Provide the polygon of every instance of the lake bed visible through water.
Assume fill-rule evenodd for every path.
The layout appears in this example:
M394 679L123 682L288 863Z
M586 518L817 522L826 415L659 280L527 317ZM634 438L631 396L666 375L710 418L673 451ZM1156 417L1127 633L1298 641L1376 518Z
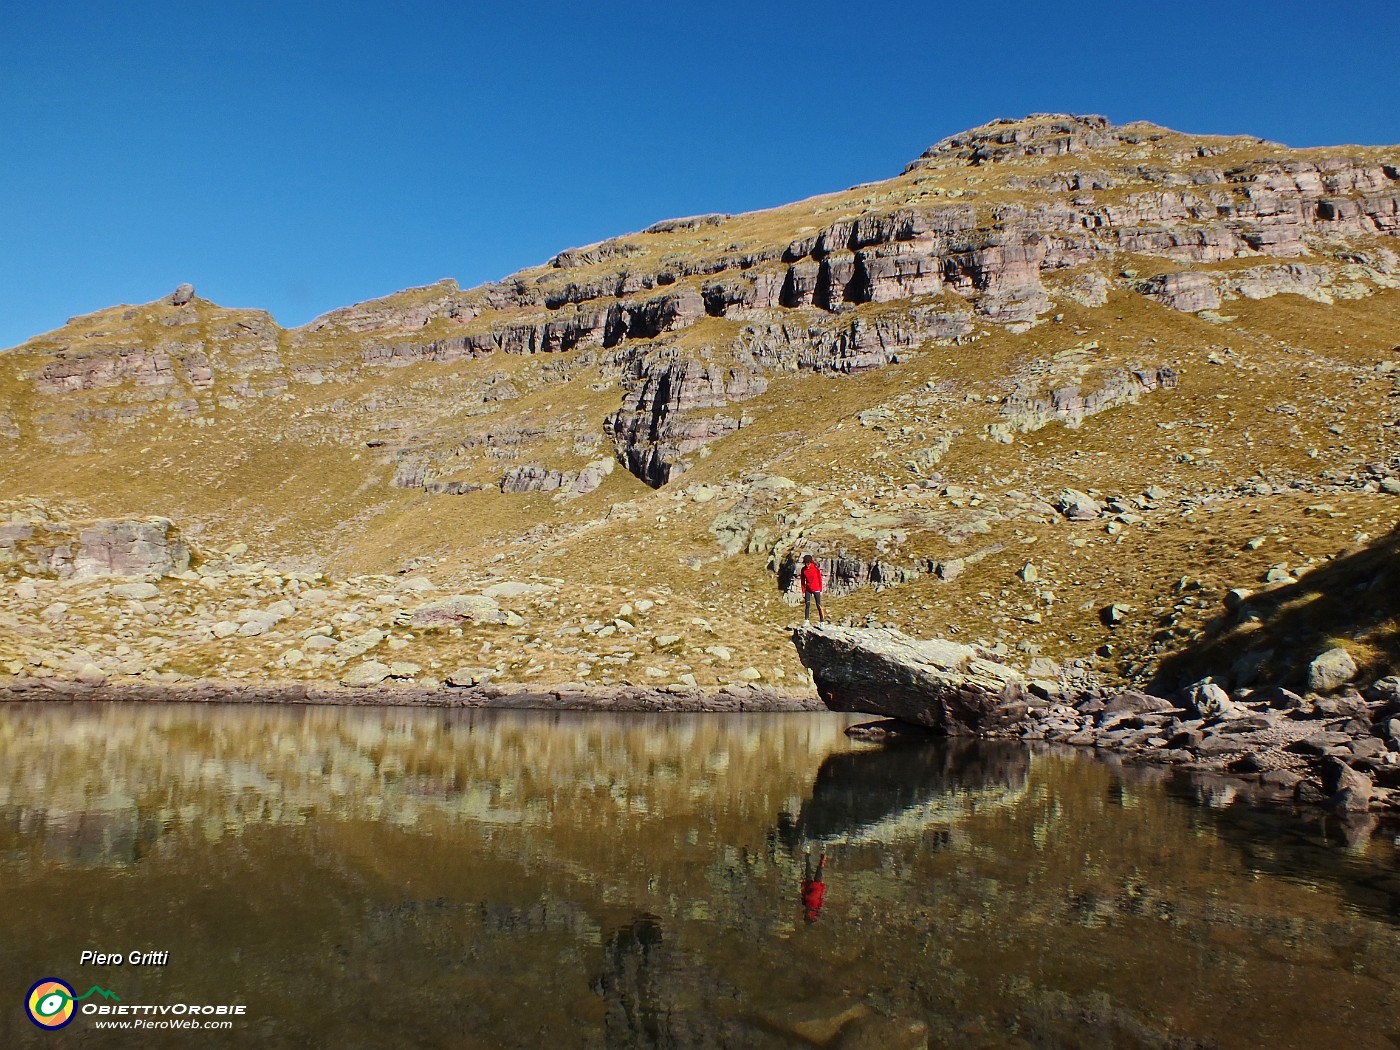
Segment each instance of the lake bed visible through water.
M1225 786L1005 742L919 741L886 747L848 740L843 715L604 715L411 709L47 703L0 706L0 971L9 1005L0 1024L0 1046L573 1047L1392 1047L1400 1045L1400 883L1395 836L1254 808ZM99 1022L170 1017L170 1013L116 1013L117 1005L242 1004L231 1031L98 1028ZM51 976L88 996L62 1033L45 1032L25 1018L26 989ZM79 964L82 951L122 954L122 965ZM164 965L126 963L129 952L168 952Z

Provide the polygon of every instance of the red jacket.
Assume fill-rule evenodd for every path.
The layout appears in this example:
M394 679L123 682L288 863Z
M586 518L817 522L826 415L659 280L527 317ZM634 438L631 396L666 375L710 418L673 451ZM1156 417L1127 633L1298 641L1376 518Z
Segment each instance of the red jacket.
M801 572L801 580L804 593L821 593L823 589L823 578L817 563L814 561L803 566Z

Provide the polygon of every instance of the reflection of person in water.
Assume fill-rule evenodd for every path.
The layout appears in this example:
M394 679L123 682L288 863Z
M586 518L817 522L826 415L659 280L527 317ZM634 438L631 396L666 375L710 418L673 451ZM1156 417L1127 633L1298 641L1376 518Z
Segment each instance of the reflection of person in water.
M817 921L824 905L825 885L823 880L824 870L827 859L825 851L821 855L814 874L810 852L807 852L805 864L805 874L801 887L801 900L806 921L811 924Z

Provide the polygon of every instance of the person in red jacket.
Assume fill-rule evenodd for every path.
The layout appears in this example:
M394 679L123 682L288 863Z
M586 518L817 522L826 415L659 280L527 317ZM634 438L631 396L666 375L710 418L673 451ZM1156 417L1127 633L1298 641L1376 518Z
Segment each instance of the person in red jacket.
M806 856L805 873L801 888L801 900L804 911L804 917L807 923L814 923L819 917L824 905L825 885L823 880L824 870L827 858L825 852L821 854L817 869L813 872L811 855L809 851Z
M820 622L826 622L822 602L823 578L820 569L810 554L804 555L800 575L804 600L804 621L809 620L812 604L814 598Z

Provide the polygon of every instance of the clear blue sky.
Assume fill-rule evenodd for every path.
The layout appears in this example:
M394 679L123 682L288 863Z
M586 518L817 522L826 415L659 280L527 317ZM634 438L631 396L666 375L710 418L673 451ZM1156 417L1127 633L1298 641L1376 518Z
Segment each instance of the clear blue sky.
M1250 133L1296 145L1400 142L1400 5L1391 0L1229 2L1101 0L945 3L937 0L516 3L338 0L0 3L0 346L9 346L78 314L121 302L149 302L186 280L217 303L266 308L289 327L335 307L450 276L469 286L544 260L557 250L640 228L666 216L761 208L894 174L932 141L994 118L1043 111L1101 112L1117 122L1143 118L1193 133Z

